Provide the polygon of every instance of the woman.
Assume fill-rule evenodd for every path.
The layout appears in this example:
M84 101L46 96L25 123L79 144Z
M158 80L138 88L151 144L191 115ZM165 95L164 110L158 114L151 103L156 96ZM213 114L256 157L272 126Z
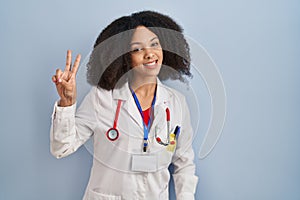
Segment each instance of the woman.
M94 158L89 182L83 199L126 200L140 199L161 200L167 200L169 196L168 191L170 176L168 168L171 163L175 166L173 175L177 200L186 200L193 199L198 179L195 175L194 154L192 148L192 130L188 108L184 96L178 92L162 84L159 80L174 79L184 80L183 75L191 76L190 71L190 59L188 45L183 36L181 27L169 17L152 11L142 11L116 20L104 29L97 39L89 61L87 74L88 82L94 86L76 111L76 74L80 61L80 54L77 57L71 69L71 51L67 52L66 66L64 71L58 69L52 79L56 86L60 99L55 105L50 136L51 140L51 153L58 158L64 157L74 152L91 137L94 136Z

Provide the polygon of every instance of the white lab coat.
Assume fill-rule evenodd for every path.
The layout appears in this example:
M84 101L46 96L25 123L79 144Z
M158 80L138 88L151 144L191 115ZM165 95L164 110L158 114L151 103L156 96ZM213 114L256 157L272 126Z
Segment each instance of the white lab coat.
M192 147L192 130L189 112L184 96L178 92L164 85L158 80L156 103L154 109L154 117L149 134L149 148L145 154L142 150L143 142L143 133L142 118L138 110L130 91L128 83L124 84L121 88L108 91L94 86L83 101L80 107L76 111L76 104L69 107L59 107L55 104L52 119L52 123L50 137L50 149L52 154L58 158L64 157L74 152L91 137L94 136L94 157L89 182L83 200L169 200L168 188L170 177L168 167L172 162L174 165L174 172L172 175L174 180L176 196L177 200L193 200L198 178L195 175L194 155ZM177 124L181 127L181 131L177 139L175 151L173 152L167 149L167 147L157 143L155 139L155 132L165 142L167 137L166 108L169 108L171 116L170 125L172 132ZM117 127L120 133L119 138L115 141L109 141L106 135L107 130L113 126L118 99L122 101Z

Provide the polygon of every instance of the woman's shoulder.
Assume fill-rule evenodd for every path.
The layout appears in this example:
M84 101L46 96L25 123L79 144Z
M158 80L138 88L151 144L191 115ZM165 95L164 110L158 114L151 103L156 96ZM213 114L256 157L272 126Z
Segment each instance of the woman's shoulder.
M112 90L107 90L98 86L92 86L91 90L90 91L91 93L98 94L106 94L106 95L112 92L110 91Z
M111 90L107 90L97 86L92 86L89 92L86 97L87 98L93 100L91 101L97 105L104 105L109 102L110 103L112 99L112 92Z
M170 97L173 97L181 99L185 99L185 97L183 93L178 90L178 88L173 87L168 84L168 85L164 83L161 82L160 85L161 89L162 87L164 91L165 92L169 93Z

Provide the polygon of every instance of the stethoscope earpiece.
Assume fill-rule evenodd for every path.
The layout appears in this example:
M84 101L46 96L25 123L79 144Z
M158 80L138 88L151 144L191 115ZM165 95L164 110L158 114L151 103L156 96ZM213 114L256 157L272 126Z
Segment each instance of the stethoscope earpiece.
M162 142L160 138L158 137L156 137L156 141L160 144L164 146L170 145L168 144L170 143L166 143Z

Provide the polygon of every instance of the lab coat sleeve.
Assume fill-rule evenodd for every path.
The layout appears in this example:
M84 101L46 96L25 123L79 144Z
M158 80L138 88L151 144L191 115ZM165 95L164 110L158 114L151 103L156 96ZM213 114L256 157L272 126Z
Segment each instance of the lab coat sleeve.
M175 153L173 157L172 162L174 166L174 173L172 174L174 181L176 196L176 200L194 200L194 196L196 189L198 178L195 174L194 153L192 148L193 132L190 120L189 110L184 97L182 97L182 110L182 119L181 132L178 137L177 146Z
M50 152L54 157L59 158L66 157L74 152L93 135L93 127L95 123L95 112L93 108L95 104L94 100L95 96L92 89L87 95L82 102L82 103L76 112L76 102L74 105L66 107L59 107L56 101L53 112L52 116L52 120L50 132Z

